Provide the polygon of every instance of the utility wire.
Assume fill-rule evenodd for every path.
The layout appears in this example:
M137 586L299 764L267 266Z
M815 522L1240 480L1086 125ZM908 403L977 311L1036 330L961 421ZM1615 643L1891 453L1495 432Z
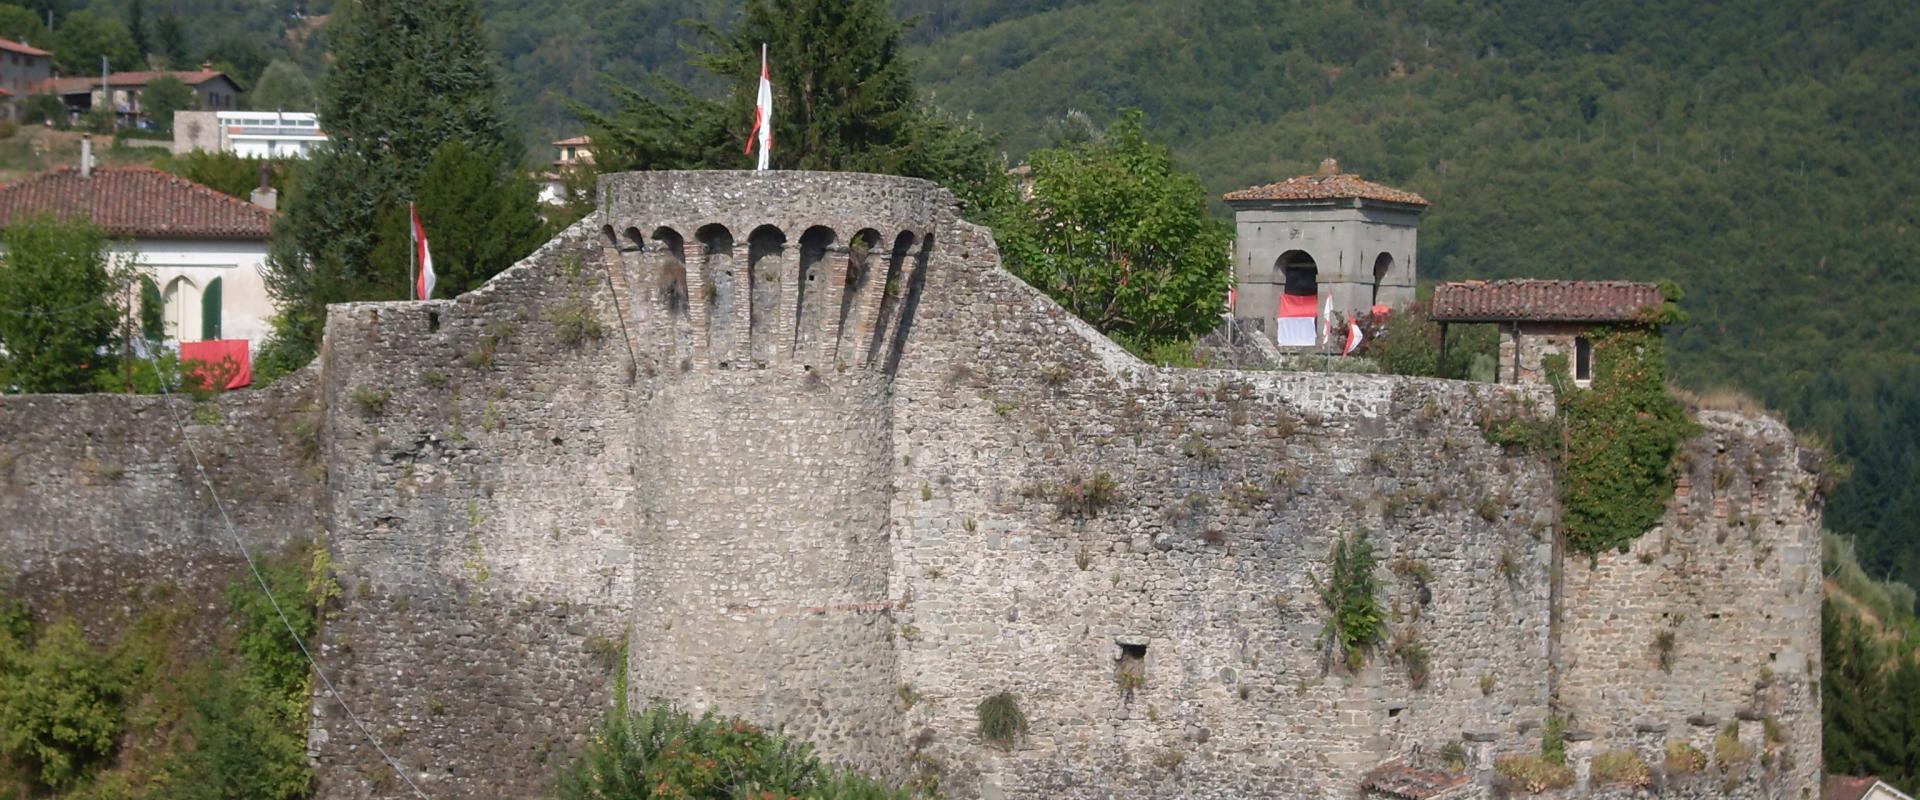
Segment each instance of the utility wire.
M295 630L236 531L195 447L187 433L186 426L170 401L175 397L163 377L159 382L164 399L162 404L179 431L183 445L191 456L198 474L210 495L232 542L243 558L254 580L268 600L275 613L328 692L344 711L347 717L374 749L420 800L431 800L413 781L406 770L382 745L351 708ZM148 358L159 371L159 363L149 354Z
M611 267L603 257L602 261L604 274L608 285L612 301L631 363L636 370L638 368L637 359L628 333L625 314L621 307L619 300L619 292L614 280Z

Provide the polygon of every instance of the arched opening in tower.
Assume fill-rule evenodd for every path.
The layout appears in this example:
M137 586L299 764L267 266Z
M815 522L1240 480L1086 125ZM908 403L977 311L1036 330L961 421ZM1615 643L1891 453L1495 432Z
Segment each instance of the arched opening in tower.
M1276 344L1283 346L1310 347L1317 343L1317 320L1319 306L1317 264L1310 254L1301 250L1291 250L1282 254L1276 261L1276 269L1280 274L1282 291L1276 312Z

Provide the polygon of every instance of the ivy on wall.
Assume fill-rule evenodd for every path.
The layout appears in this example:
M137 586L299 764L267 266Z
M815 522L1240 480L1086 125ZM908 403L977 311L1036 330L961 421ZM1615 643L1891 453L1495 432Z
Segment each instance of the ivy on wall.
M1568 374L1565 356L1554 356L1546 367L1556 394L1562 426L1562 448L1557 471L1562 510L1562 526L1569 546L1577 552L1594 553L1611 548L1623 549L1658 522L1674 492L1674 457L1681 444L1700 430L1667 388L1664 351L1657 326L1633 325L1607 329L1594 335L1594 377L1590 388L1576 388Z

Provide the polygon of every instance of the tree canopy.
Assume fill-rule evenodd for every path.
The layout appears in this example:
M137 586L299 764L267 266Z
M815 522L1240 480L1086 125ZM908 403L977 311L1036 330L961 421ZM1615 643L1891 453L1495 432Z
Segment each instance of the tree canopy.
M194 109L198 104L198 95L183 81L169 74L153 78L142 91L140 95L141 106L148 115L156 128L163 130L171 130L174 115L177 111Z
M72 12L56 29L52 41L55 66L65 74L96 75L100 73L102 56L106 57L111 68L116 71L140 69L143 64L143 49L134 39L126 24L117 18L102 16L86 10Z
M248 96L248 105L257 110L290 111L310 111L316 108L318 101L315 87L302 68L287 59L276 59L263 70Z
M0 350L0 389L27 392L85 392L94 389L100 373L116 362L128 303L124 294L130 271L108 255L106 234L86 221L66 223L43 217L12 221L0 234L6 252L0 258Z
M1197 180L1175 169L1167 149L1146 139L1143 114L1130 111L1099 137L1032 152L1029 198L990 218L1009 268L1095 327L1132 345L1146 347L1194 337L1219 325L1230 280L1231 232L1225 224L1208 215L1206 194Z

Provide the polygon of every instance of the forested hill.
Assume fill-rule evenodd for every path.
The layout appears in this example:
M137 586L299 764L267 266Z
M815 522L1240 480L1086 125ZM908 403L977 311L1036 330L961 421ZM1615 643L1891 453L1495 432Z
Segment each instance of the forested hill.
M1077 108L1104 125L1124 106L1145 109L1152 130L1216 192L1304 173L1328 155L1371 178L1418 191L1434 202L1423 226L1422 277L1671 277L1686 287L1693 323L1675 331L1677 373L1688 385L1741 388L1829 437L1856 470L1829 508L1832 528L1858 537L1867 570L1920 583L1920 315L1920 71L1920 16L1903 0L1780 2L1452 0L1254 2L1169 0L896 0L896 12L912 20L923 85L949 110L970 113L1017 157L1048 140L1048 121ZM567 130L562 97L601 102L595 69L632 81L651 67L683 79L684 17L731 13L687 0L488 2L516 105L537 133Z
M1104 122L1120 107L1141 107L1184 164L1216 192L1304 173L1328 155L1352 171L1419 192L1434 203L1422 227L1421 277L1672 277L1684 286L1693 323L1675 332L1677 375L1692 385L1738 387L1831 437L1857 469L1829 508L1832 528L1859 536L1863 559L1874 574L1920 579L1920 274L1920 16L1900 0L1796 3L1601 0L1597 2L1289 2L1138 0L994 3L944 16L932 0L907 0L903 12L925 12L922 80L948 109L971 112L1016 152L1045 143L1048 119L1077 108Z

